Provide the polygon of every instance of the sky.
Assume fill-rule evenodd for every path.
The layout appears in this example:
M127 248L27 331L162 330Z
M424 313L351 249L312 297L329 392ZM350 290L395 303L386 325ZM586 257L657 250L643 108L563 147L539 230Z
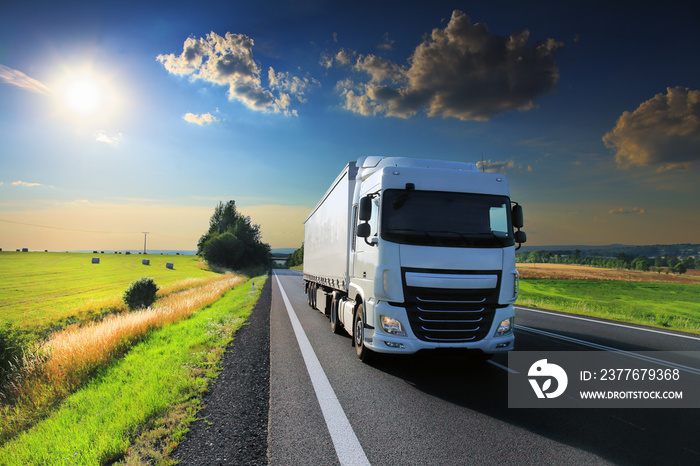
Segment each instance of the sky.
M482 170L501 172L508 178L513 199L524 206L528 245L575 245L700 243L700 8L696 2L610 2L386 1L134 2L40 2L11 0L0 3L0 249L73 250L141 249L146 231L149 249L194 250L218 202L234 199L239 211L260 225L264 240L274 248L298 248L303 241L303 221L347 162L368 155L437 159L477 163Z

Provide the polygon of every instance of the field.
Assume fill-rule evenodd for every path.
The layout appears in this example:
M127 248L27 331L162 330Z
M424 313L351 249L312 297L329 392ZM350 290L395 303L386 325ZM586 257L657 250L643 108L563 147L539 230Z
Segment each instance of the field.
M693 270L683 276L651 272L623 271L582 266L553 264L517 264L521 275L519 304L592 316L696 333L700 333L700 272Z
M127 464L174 464L166 456L174 448L201 406L199 398L218 371L218 363L228 342L233 338L234 332L244 324L259 296L266 277L256 277L254 291L251 280L238 285L221 299L195 313L191 317L154 331L124 356L99 369L93 379L54 408L49 416L42 416L32 420L22 419L26 425L19 436L16 431L0 447L0 464L112 464L119 460ZM14 413L15 409L2 412L6 416Z
M132 280L143 276L152 277L161 289L160 295L202 284L218 279L221 275L208 270L196 256L128 255L107 254L20 252L0 252L0 322L9 322L22 327L45 327L63 323L87 320L110 309L120 309L123 305L120 298ZM92 257L100 258L100 264L92 264ZM166 262L174 263L174 269L166 269ZM150 259L150 265L142 265L142 259Z
M539 263L518 263L517 268L522 279L577 279L586 280L625 281L694 284L700 285L700 270L689 270L682 275L653 272L646 272L631 270L623 270L600 268L581 265L574 265Z
M99 464L123 457L138 436L153 428L158 451L172 449L199 405L198 398L216 372L218 361L233 333L244 323L260 293L265 277L255 278L258 289L247 276L212 271L195 256L182 256L0 252L0 428L0 464L55 464L69 457L74 464ZM147 309L128 311L122 301L122 294L133 280L145 276L152 277L160 288L156 302ZM180 420L165 429L156 426L164 416ZM92 264L92 257L100 258L100 264ZM166 268L167 261L175 264L173 269ZM146 257L151 265L141 264Z

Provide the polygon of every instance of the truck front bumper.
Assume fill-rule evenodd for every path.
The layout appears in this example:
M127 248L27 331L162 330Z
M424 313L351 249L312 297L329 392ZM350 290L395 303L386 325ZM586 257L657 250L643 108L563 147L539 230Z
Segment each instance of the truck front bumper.
M496 309L492 324L486 336L481 340L466 342L431 342L418 339L411 329L405 308L391 305L386 302L374 303L370 300L366 309L367 321L372 323L374 329L366 328L364 334L366 347L376 352L382 353L405 354L412 354L425 349L465 349L480 350L484 353L491 354L506 352L514 348L513 322L514 316L514 309L512 305ZM397 320L401 323L405 336L387 333L383 330L380 316L386 316ZM506 319L511 319L511 328L509 332L502 335L496 336L499 324Z

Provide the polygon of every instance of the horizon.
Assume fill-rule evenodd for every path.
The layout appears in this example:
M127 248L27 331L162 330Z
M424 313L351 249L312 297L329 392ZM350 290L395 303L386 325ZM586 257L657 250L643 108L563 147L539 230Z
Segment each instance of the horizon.
M507 1L496 4L443 1L390 4L362 1L347 5L321 1L294 5L277 0L260 3L200 2L197 8L162 1L112 4L77 1L68 5L29 1L4 5L0 27L0 245L41 250L137 250L148 230L148 244L160 250L194 250L218 202L235 201L239 211L261 227L262 239L274 249L301 247L304 220L346 164L365 155L436 159L477 163L481 170L505 174L514 200L524 206L527 246L697 244L700 221L700 54L695 2L676 1L671 9L645 5Z

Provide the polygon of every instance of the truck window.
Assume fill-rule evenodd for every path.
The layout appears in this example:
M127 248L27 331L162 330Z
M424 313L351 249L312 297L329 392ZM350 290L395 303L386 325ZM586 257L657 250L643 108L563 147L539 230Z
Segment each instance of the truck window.
M380 203L380 197L377 196L372 199L372 210L371 217L368 223L370 224L371 230L371 237L377 236L378 232L379 207Z
M392 190L388 190L383 193L382 216L382 238L388 241L406 244L435 245L453 247L502 247L514 245L510 212L510 200L505 196L447 192Z

